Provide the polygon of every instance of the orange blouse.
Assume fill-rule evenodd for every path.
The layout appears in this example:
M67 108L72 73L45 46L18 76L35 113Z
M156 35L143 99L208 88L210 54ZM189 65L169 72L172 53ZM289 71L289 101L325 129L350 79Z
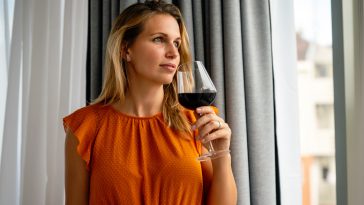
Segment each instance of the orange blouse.
M63 119L65 129L69 129L77 138L79 142L77 150L80 155L86 162L90 177L89 205L115 204L138 205L168 205L172 204L185 205L192 205L203 204L203 180L211 180L211 177L203 177L201 165L197 158L201 152L201 143L194 140L194 137L181 132L176 132L165 123L162 113L149 117L139 117L129 116L116 110L110 105L102 105L98 104L81 108ZM191 110L184 113L191 122L196 120Z

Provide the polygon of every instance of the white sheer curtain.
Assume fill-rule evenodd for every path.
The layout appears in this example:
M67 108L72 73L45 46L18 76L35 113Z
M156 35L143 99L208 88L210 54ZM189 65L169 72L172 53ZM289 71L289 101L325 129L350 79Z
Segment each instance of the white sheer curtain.
M87 38L87 24L88 0L82 0L75 1L69 0L53 1L41 0L15 0L14 20L11 44L10 48L8 80L5 119L0 171L0 204L10 204L14 205L23 204L35 205L50 204L55 205L64 203L64 163L63 156L64 134L62 126L62 117L71 111L85 104L85 70Z
M289 0L270 0L270 6L272 25L272 36L273 62L273 66L275 81L276 126L277 144L277 149L278 155L281 205L289 205L293 204L298 205L302 203L302 192L301 183L302 179L300 161L300 154L298 112L298 95L297 80L296 57L296 44L294 22L294 12L293 1Z
M0 165L1 163L1 159L3 132L5 111L6 93L8 81L7 83L8 64L9 46L10 41L9 36L11 35L12 21L13 20L8 18L13 16L13 7L14 9L13 0L2 0L0 3L0 60Z

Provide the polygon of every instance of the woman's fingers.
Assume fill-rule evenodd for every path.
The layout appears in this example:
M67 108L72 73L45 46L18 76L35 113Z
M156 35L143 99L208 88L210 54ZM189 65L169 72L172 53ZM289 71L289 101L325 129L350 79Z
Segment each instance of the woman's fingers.
M228 149L230 142L231 134L231 130L227 123L224 122L224 120L215 114L215 110L212 107L208 106L203 106L205 107L200 107L196 109L196 113L200 116L193 126L192 127L193 131L198 129L199 133L197 140L201 140L202 144L208 142L212 140L218 140L219 142L219 146Z
M209 134L215 132L213 131L224 129L225 127L225 123L218 120L211 120L199 129L199 138L203 137Z
M195 114L196 114L197 120L193 126L192 127L193 130L198 129L202 126L209 122L210 121L216 119L214 120L222 119L217 116L214 109L210 106L204 106L197 108Z
M194 125L192 127L193 130L198 129L199 129L212 121L216 121L218 120L218 116L216 114L212 113L208 113L203 115L194 123Z
M207 135L200 135L202 136L200 140L204 145L211 141L213 141L213 146L215 150L229 150L231 138L231 131L228 125L227 124L223 127L225 128L218 129L206 134Z
M204 136L201 140L202 143L206 143L213 140L220 139L228 139L228 131L224 129L220 129L222 130L218 130L214 132L208 134Z
M211 113L212 114L216 114L214 110L211 106L204 106L197 108L196 111L200 116L202 115Z

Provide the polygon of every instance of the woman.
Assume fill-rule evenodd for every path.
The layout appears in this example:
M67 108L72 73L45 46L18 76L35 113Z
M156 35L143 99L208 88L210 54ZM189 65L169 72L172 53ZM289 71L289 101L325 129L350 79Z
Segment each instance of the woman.
M231 134L229 126L208 106L198 108L195 112L184 109L178 103L176 89L176 72L180 64L191 62L187 33L179 9L173 5L162 2L148 1L144 3L138 3L130 6L115 20L108 41L105 59L105 78L102 92L92 105L80 109L63 119L66 132L65 159L66 204L137 204L236 204L236 187L231 167L231 158L229 154L214 160L200 163L195 159L202 153L207 151L200 142L215 140L219 149L229 149ZM200 116L196 121L195 116Z

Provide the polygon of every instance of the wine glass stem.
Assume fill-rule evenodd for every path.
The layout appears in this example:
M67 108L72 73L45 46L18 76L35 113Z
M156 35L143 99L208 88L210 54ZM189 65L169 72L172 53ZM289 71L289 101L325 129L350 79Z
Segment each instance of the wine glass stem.
M208 152L213 153L214 152L214 148L212 142L213 141L209 141L207 144Z

